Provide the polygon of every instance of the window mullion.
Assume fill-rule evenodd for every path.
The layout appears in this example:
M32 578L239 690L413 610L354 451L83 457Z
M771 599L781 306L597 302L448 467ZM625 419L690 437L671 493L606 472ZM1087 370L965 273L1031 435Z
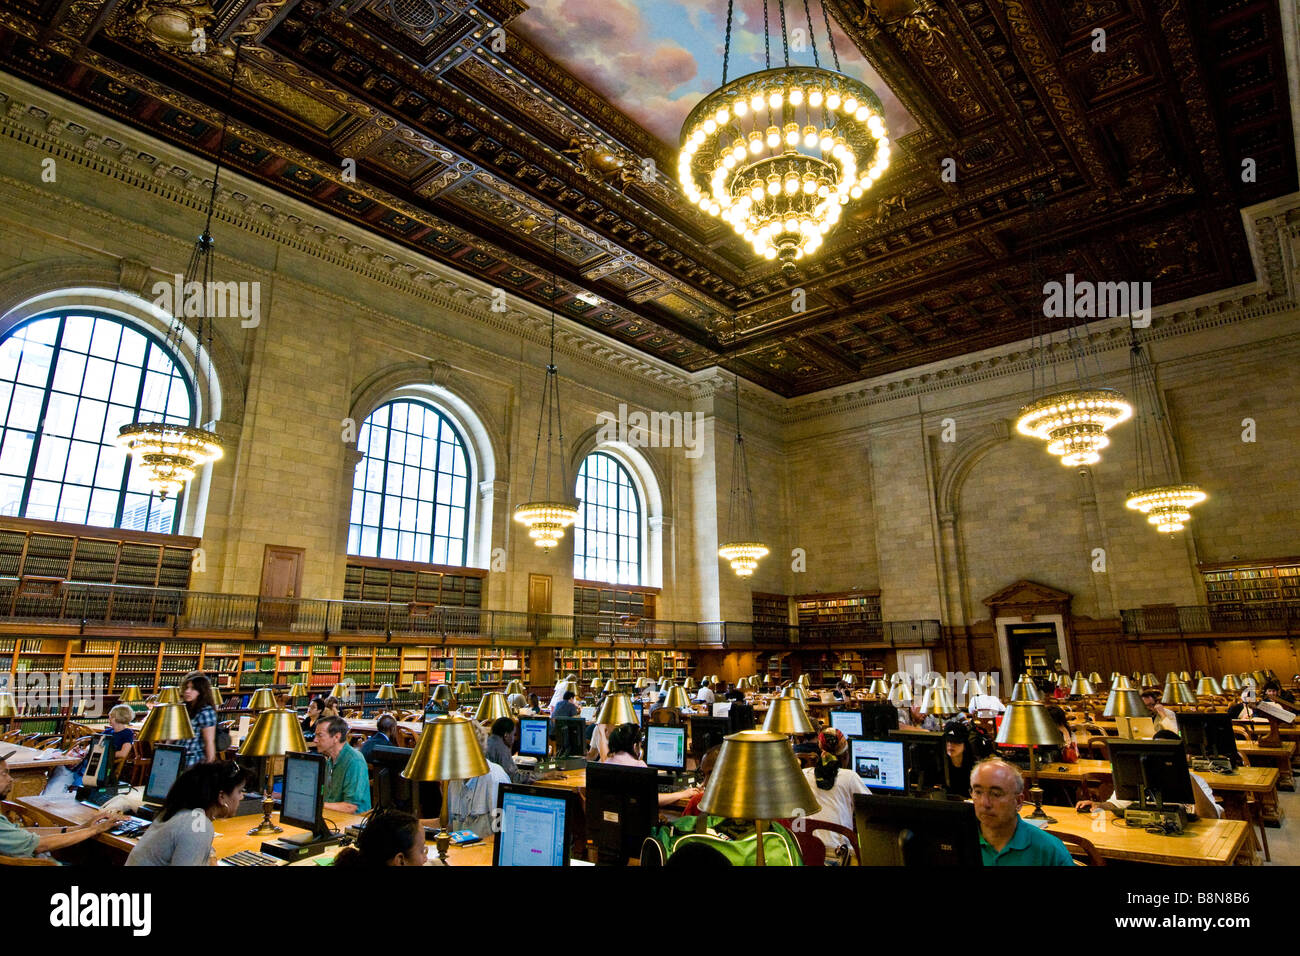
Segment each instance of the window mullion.
M29 462L20 508L20 513L25 516L28 508L30 492L44 434L45 417L47 415L53 380L58 363L66 320L66 316L61 315L51 356L51 361L43 396L41 409L38 419L31 458ZM16 371L15 376L15 392L18 385L18 375ZM58 504L56 500L55 509L55 520L58 516ZM61 482L59 498L61 500L62 486ZM23 362L20 356L19 370Z

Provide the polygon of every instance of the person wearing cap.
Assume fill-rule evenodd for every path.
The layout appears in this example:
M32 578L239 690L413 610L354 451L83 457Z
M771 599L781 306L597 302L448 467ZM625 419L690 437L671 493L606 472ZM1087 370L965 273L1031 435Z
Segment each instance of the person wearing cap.
M30 858L75 845L94 838L119 824L126 818L122 813L110 811L97 811L88 823L73 826L25 828L9 821L4 815L0 813L0 856L20 858ZM8 768L7 761L15 751L0 752L0 800L8 800L13 788L13 779Z
M803 771L820 805L820 810L802 815L804 821L823 821L836 824L852 831L854 827L854 795L871 793L850 764L848 739L838 728L827 727L820 732L817 739L819 751L817 763ZM850 842L847 836L824 829L814 832L832 854ZM796 816L791 825L798 828L803 822Z
M979 826L979 839L984 866L1073 866L1071 855L1060 839L1024 821L1019 814L1025 798L1023 777L1014 766L998 758L988 758L977 763L971 775L971 796Z
M945 778L945 789L948 794L965 798L970 798L970 776L976 762L974 748L970 739L970 729L964 722L953 720L944 726L943 735L946 757L944 762Z
M1295 695L1289 691L1283 689L1279 681L1275 679L1270 679L1265 682L1263 690L1265 699L1272 701L1284 701L1291 704L1295 704L1296 700Z

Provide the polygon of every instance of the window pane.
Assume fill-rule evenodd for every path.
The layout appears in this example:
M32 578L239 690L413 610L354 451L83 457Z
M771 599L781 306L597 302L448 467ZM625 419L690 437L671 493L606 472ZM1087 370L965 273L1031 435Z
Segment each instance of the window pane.
M575 577L617 583L641 583L640 544L640 507L629 474L622 464L608 454L598 452L589 455L580 468L575 490L584 500L574 529Z

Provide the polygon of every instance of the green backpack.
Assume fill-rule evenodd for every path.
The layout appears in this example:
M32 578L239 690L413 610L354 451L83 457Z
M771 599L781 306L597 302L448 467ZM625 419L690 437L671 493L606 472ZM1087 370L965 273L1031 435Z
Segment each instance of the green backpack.
M756 866L757 836L752 823L711 816L687 816L653 828L643 843L639 861L642 866L663 866L676 849L693 844L702 844L722 854L734 866ZM764 832L764 863L768 866L803 866L802 855L793 834L781 824L774 822Z

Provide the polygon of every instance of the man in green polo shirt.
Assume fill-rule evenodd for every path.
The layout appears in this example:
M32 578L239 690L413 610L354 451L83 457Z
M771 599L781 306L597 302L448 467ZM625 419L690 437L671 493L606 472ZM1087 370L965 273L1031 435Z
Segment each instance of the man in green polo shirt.
M1062 841L1023 820L1018 812L1024 801L1024 783L1020 772L1010 764L995 757L978 762L971 774L971 794L980 828L980 842L984 866L1073 866L1073 860Z
M324 809L345 813L367 813L371 808L371 800L368 770L364 757L347 743L348 723L341 717L321 718L316 725L315 740L317 751L327 758L327 776L324 788Z

